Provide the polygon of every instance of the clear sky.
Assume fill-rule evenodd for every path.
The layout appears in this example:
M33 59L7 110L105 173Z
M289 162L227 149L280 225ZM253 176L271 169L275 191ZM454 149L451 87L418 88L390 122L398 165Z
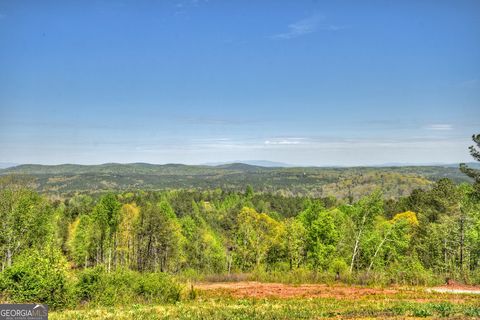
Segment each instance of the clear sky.
M472 134L480 132L480 0L422 1L205 1L198 0L156 1L26 1L0 0L0 162L56 164L63 163L147 162L192 164L236 160L260 159L307 165L365 165L395 162L418 163L470 161L467 148Z

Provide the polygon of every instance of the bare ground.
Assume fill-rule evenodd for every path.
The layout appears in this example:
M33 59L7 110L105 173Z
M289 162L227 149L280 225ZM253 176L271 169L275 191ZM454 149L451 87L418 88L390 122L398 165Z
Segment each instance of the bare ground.
M457 283L452 281L445 285L427 289L427 291L431 292L446 293L477 294L480 294L480 286L465 285Z
M213 293L227 294L237 298L320 298L353 299L359 299L367 297L372 298L393 298L393 295L398 294L403 295L407 294L416 301L434 301L442 297L436 296L424 295L430 293L441 293L453 294L457 293L472 294L480 294L480 286L470 286L453 283L447 285L431 288L421 289L411 289L394 287L384 288L373 288L357 286L352 286L337 284L333 285L319 284L311 284L293 285L277 283L264 283L252 281L240 281L238 282L219 282L197 283L193 285L195 289ZM449 300L461 301L463 298L460 296L455 297L451 296Z
M398 292L395 288L370 288L351 286L341 286L339 285L331 286L323 284L312 284L292 285L277 283L263 283L252 281L243 281L241 282L200 283L194 284L194 288L205 291L220 291L231 294L233 297L242 298L252 297L259 298L275 297L280 298L347 298L351 299L360 298L367 296L381 296L392 295Z

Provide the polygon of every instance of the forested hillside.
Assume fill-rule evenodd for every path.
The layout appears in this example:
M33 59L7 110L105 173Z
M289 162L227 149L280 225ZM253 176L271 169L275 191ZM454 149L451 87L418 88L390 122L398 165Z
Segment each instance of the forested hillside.
M303 282L337 280L359 283L388 283L415 284L442 283L446 277L472 283L480 283L480 236L479 196L471 184L458 185L447 179L438 180L428 191L417 189L408 196L393 200L386 200L380 190L351 203L335 198L289 197L257 192L249 185L243 193L217 190L200 191L196 190L144 191L109 193L99 196L79 195L53 201L29 188L28 181L14 176L4 176L0 185L0 259L2 267L0 289L6 299L18 301L42 300L54 308L72 305L85 301L106 305L129 301L173 301L179 298L179 289L164 273L188 278L245 273L252 273L261 278L279 280L291 277Z
M252 174L284 173L286 182L290 174L297 173L297 179L310 179L323 170L352 177L351 181L339 187L350 193L324 197L259 192L248 184L240 191L219 188L209 189L136 190L55 196L39 193L33 188L36 182L25 175L3 175L0 179L0 300L20 302L39 301L57 309L87 304L102 306L138 303L162 303L180 300L185 294L178 281L206 279L234 279L247 276L251 279L280 282L328 282L337 281L366 285L430 285L452 280L470 284L480 284L480 171L462 163L459 170L474 183L456 183L446 177L434 182L411 175L417 168L381 169L362 168L346 169L321 169L313 168L269 169L237 164L212 168L184 166L183 174L207 171ZM384 190L389 184L389 179L398 184L424 179L428 188L415 188L409 195L392 198L385 195ZM381 188L373 183L374 190L356 198L355 181L372 176L381 178ZM41 167L50 175L56 170L62 174L76 168L85 174L96 167ZM147 171L156 169L149 165L119 166L124 172L135 169ZM475 159L480 161L480 153L473 145L469 151ZM161 168L172 175L180 166L166 166ZM118 165L106 165L99 168L108 172ZM19 169L31 174L34 167L25 166ZM187 299L195 299L196 294L192 286ZM480 134L472 138L480 148ZM433 168L422 168L426 173Z
M210 190L217 188L228 191L243 191L246 185L252 185L257 192L271 193L288 196L326 197L333 196L342 199L356 200L380 188L386 198L396 198L407 195L416 188L429 189L434 181L444 178L449 178L456 183L472 181L455 167L427 166L393 167L363 167L341 168L301 167L292 168L262 167L238 163L216 166L193 166L176 164L158 165L136 163L134 164L68 165L45 166L41 165L21 165L16 167L0 170L0 175L17 174L28 175L35 179L35 186L38 191L53 194L72 194L79 191L89 193L112 191L145 190L190 189Z

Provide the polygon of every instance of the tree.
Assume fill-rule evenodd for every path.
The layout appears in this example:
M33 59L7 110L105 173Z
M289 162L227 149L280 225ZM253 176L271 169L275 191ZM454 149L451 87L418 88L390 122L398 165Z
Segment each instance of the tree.
M475 180L476 193L480 195L480 170L477 170L469 167L465 164L463 163L461 164L460 165L460 170L465 174ZM472 137L473 142L477 145L475 146L473 145L469 147L470 153L473 158L477 161L480 161L480 150L477 148L480 148L480 134L475 135L475 133Z
M290 270L299 267L303 260L305 255L306 230L302 222L298 219L290 218L284 221L285 229L285 235L283 238L283 245Z
M140 210L138 206L134 204L124 204L121 209L121 214L120 223L118 229L118 235L116 238L118 239L117 252L118 260L121 266L131 267L134 265L136 254L136 250L135 250L137 238L136 235L137 230L139 221Z
M226 264L226 257L224 248L222 243L218 236L213 232L203 220L202 218L198 217L195 219L190 216L186 216L181 219L182 233L186 240L184 245L186 257L186 266L203 272L216 273L224 271Z
M255 209L244 207L239 214L238 219L238 227L236 233L237 254L241 268L245 270L254 266L259 267L262 262L264 261L269 250L277 242L279 242L279 236L283 230L281 224L264 213L258 213Z
M114 194L110 193L101 198L99 202L94 208L93 215L93 219L98 231L98 239L96 239L97 247L97 262L103 263L107 262L108 266L108 271L110 271L113 258L112 256L115 252L117 242L116 241L116 233L120 220L120 211L121 205ZM108 250L107 259L105 259L105 251Z
M183 238L181 234L181 228L174 213L172 208L167 201L164 200L156 204L149 203L145 206L141 208L138 238L139 266L140 270L165 271L178 269L180 265L179 260L182 254L181 250L182 246Z
M252 198L254 194L254 190L252 186L251 185L247 185L245 193L245 197L248 199L251 199Z
M320 202L315 201L304 211L299 216L300 222L301 220L306 231L306 246L307 260L310 262L314 269L321 268L325 269L327 266L335 251L337 241L339 236L335 225L334 217L330 211L325 210Z
M90 215L84 214L79 216L70 224L68 232L67 245L68 251L71 258L75 263L78 266L88 267L89 263L89 260L93 254L92 249L94 249L92 232L94 227Z
M407 211L395 215L393 219L389 220L386 220L380 217L378 225L376 229L381 235L379 243L375 246L375 250L370 263L366 271L369 272L373 266L376 259L379 254L384 247L387 247L389 256L391 260L396 260L409 245L412 234L412 230L419 225L415 212Z
M47 243L53 239L52 233L53 229L52 223L53 211L49 203L21 181L15 181L7 177L0 181L0 257L2 260L2 270L6 267L11 266L15 257L24 250L30 248L40 248L47 245Z
M350 216L352 220L354 229L353 231L354 235L354 244L350 266L350 272L352 272L358 254L360 249L360 245L363 237L368 229L372 226L374 219L377 215L381 214L383 210L383 202L380 192L376 192L368 196L363 198L351 208L350 212Z

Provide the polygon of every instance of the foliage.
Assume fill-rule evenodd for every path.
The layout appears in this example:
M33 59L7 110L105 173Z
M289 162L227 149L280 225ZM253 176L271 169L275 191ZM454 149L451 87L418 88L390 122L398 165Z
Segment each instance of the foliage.
M475 170L472 166L468 166L462 163L461 165L460 163L460 169L463 173L471 178L475 181L475 185L477 196L480 197L480 170L476 169ZM480 162L480 134L472 135L472 139L476 146L473 146L473 145L469 147L470 153L471 155L475 160Z
M51 222L53 218L53 212L48 202L42 197L22 183L18 184L16 180L3 185L0 180L0 256L2 263L2 270L10 266L17 255L30 248L40 248L48 242L53 240L53 226Z
M363 183L381 177L382 183L391 178L401 186L406 169L379 171L362 168L353 172L334 169L324 171L310 168L265 169L239 165L211 169L183 166L161 167L162 175L183 171L182 177L208 172L225 175L249 173L243 185L252 177L259 180L245 188L235 190L234 182L215 189L202 188L158 191L134 190L89 195L78 193L61 199L37 193L30 182L24 178L6 176L0 179L0 257L2 266L0 294L10 301L31 301L48 302L53 309L82 302L94 305L118 305L124 303L159 303L179 301L181 288L169 277L200 279L233 279L240 277L258 280L294 282L336 282L385 285L390 283L423 285L443 282L446 278L467 283L478 283L480 279L480 200L476 192L476 185L455 183L447 178L428 183L399 198L390 198L387 187L379 189L361 187ZM321 174L328 181L314 197L309 186ZM334 184L342 190L338 198L329 197L328 184ZM273 193L266 192L273 186L274 180L291 189L280 189ZM135 166L139 172L148 173L161 169ZM300 185L304 187L299 196L293 190ZM100 167L110 173L119 168ZM438 311L428 309L429 313L438 315ZM286 183L292 176L295 183ZM191 298L197 294L191 289Z
M175 302L180 299L181 291L181 287L167 275L163 273L147 273L141 274L137 272L126 269L119 269L114 272L108 273L103 267L87 268L78 275L78 281L76 284L76 290L78 298L82 301L91 303L93 305L101 305L110 306L130 304L134 302L141 303L156 303Z
M450 278L467 282L476 281L480 260L480 204L476 197L472 197L473 187L467 184L456 185L447 179L441 179L429 191L417 190L407 197L386 201L378 191L351 203L303 197L284 198L275 195L215 190L207 191L181 190L158 192L140 191L116 194L110 193L97 198L90 198L77 195L60 203L51 201L24 186L8 185L1 189L4 221L0 237L4 252L2 259L4 268L8 267L7 248L11 247L10 264L23 251L31 249L44 250L49 247L64 251L73 268L80 270L97 266L105 268L107 273L122 269L144 272L160 272L193 274L197 277L212 274L227 274L240 271L244 272L271 273L293 271L298 269L330 273L330 278L353 279L367 279L382 274L382 281L425 283L433 273L439 278ZM393 277L395 267L404 271ZM16 231L15 224L27 232Z
M253 208L244 207L240 212L237 220L238 226L236 233L236 248L237 262L242 270L248 270L255 266L259 267L261 263L265 261L270 250L280 242L280 236L284 232L281 224L264 213L257 213Z
M6 268L0 275L0 289L5 295L8 300L18 302L30 302L45 303L51 308L65 308L72 304L72 290L71 283L68 278L67 272L66 261L57 251L48 257L36 250L26 250L15 261L12 266Z
M306 231L306 239L305 243L308 263L315 269L326 269L328 266L331 259L335 254L337 241L339 236L334 219L334 217L330 211L325 210L321 204L317 202L313 202L306 210L301 213L298 217Z
M78 191L93 194L115 191L184 189L189 190L211 190L218 189L243 193L249 184L255 192L253 198L263 193L272 193L282 196L300 196L320 198L332 198L357 200L380 188L387 198L396 198L406 196L416 188L429 189L433 183L441 178L448 178L458 182L470 182L471 178L464 175L454 166L380 167L348 168L329 168L309 167L287 168L270 168L239 164L233 164L218 166L193 166L169 164L159 165L136 163L134 164L71 165L44 166L40 165L24 165L0 170L0 175L19 174L34 176L39 191L58 195L75 195ZM81 205L89 205L87 200ZM255 208L263 213L263 208ZM180 209L179 218L184 213ZM177 206L172 202L172 207Z

